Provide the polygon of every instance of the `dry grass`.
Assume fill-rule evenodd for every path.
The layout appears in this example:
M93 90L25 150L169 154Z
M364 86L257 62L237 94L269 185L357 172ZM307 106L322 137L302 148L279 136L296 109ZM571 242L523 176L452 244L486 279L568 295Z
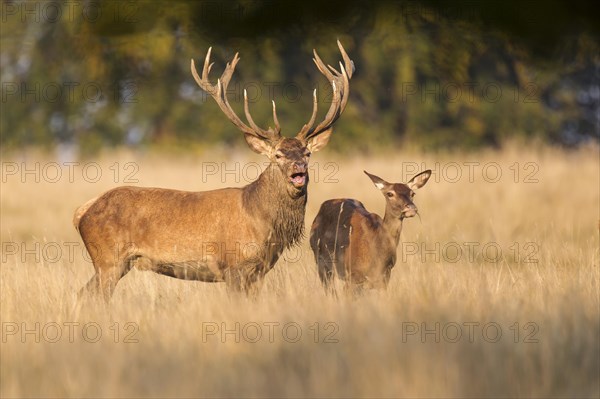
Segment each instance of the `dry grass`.
M35 181L35 176L5 176L7 162L47 165L49 157L4 158L1 200L2 232L1 299L2 339L0 396L5 397L527 397L596 397L600 396L599 245L599 165L597 148L568 153L548 148L520 149L515 146L500 153L440 154L403 153L393 156L335 159L326 151L313 157L319 176L313 171L306 220L309 227L322 200L344 196L360 199L371 211L382 213L385 201L362 173L363 168L390 180L401 180L409 162L439 164L438 173L415 198L423 217L405 222L399 257L388 291L354 299L325 297L306 241L297 253L287 254L269 275L257 301L228 297L222 284L187 282L134 270L120 282L109 312L89 306L77 315L70 314L76 292L94 272L91 264L83 257L79 238L71 225L72 212L80 203L125 180L125 162L135 161L140 167L135 176L141 185L198 190L242 184L230 173L224 183L218 174L202 182L202 161L240 163L243 181L244 162L263 162L244 151L234 155L218 154L182 157L119 153L97 159L104 176L96 183L85 182L78 166L70 183L64 166L60 182ZM503 175L497 183L487 182L482 174L485 165L489 180L499 167ZM464 174L458 182L448 182L454 175L456 161ZM239 324L239 343L234 334L221 335L223 327L234 331ZM115 184L112 166L118 160L121 173ZM336 168L337 183L323 179ZM537 182L524 183L525 176L534 171ZM76 323L72 343L69 338L69 321ZM476 162L472 183L467 162ZM96 336L96 326L103 332L98 343L89 342ZM514 182L515 162L519 162L520 177ZM422 335L424 328L435 331L437 322L439 332ZM493 257L496 246L502 249L502 257ZM125 343L128 331L137 342ZM263 335L252 344L259 326ZM214 335L206 335L213 327L221 330ZM454 343L458 326L463 335ZM303 335L293 343L298 327ZM57 246L63 254L54 260ZM495 342L497 327L503 335ZM63 334L55 339L58 325Z

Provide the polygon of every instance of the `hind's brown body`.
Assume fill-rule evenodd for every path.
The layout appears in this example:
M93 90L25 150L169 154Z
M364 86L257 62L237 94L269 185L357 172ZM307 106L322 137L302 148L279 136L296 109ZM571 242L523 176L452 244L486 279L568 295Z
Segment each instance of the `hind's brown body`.
M311 227L310 242L318 268L320 278L327 290L335 276L346 282L347 287L360 288L387 288L392 269L396 262L396 249L398 245L404 218L416 215L417 209L412 200L415 190L423 186L427 181L431 172L427 171L416 176L406 184L399 183L395 184L388 183L373 175L368 174L375 184L386 196L386 210L384 218L368 211L361 202L353 199L332 199L323 203Z

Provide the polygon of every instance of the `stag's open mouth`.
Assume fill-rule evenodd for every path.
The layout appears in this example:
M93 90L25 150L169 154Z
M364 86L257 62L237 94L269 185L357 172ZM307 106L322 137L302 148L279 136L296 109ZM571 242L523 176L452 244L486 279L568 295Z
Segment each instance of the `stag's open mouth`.
M306 183L307 174L305 173L299 172L301 173L293 173L290 177L290 181L293 185L294 187L299 188L303 187Z

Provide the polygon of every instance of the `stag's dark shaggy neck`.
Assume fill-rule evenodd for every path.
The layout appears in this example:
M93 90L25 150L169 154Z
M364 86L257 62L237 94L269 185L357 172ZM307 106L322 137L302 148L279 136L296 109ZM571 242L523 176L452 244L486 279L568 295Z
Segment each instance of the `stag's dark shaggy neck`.
M266 224L270 225L273 233L271 241L281 242L286 249L300 242L304 234L304 221L307 198L306 185L299 195L292 197L288 191L288 177L283 174L277 165L270 164L257 180L243 188L243 205L250 213L258 215Z

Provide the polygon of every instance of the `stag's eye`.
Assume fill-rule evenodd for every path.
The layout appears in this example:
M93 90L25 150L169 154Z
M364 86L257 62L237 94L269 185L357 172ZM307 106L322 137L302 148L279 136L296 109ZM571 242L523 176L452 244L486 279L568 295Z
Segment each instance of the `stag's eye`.
M310 151L306 151L308 152L305 152L304 156L306 157L310 157L311 156L311 152Z
M283 153L279 152L278 151L275 155L276 159L280 159L284 156Z

